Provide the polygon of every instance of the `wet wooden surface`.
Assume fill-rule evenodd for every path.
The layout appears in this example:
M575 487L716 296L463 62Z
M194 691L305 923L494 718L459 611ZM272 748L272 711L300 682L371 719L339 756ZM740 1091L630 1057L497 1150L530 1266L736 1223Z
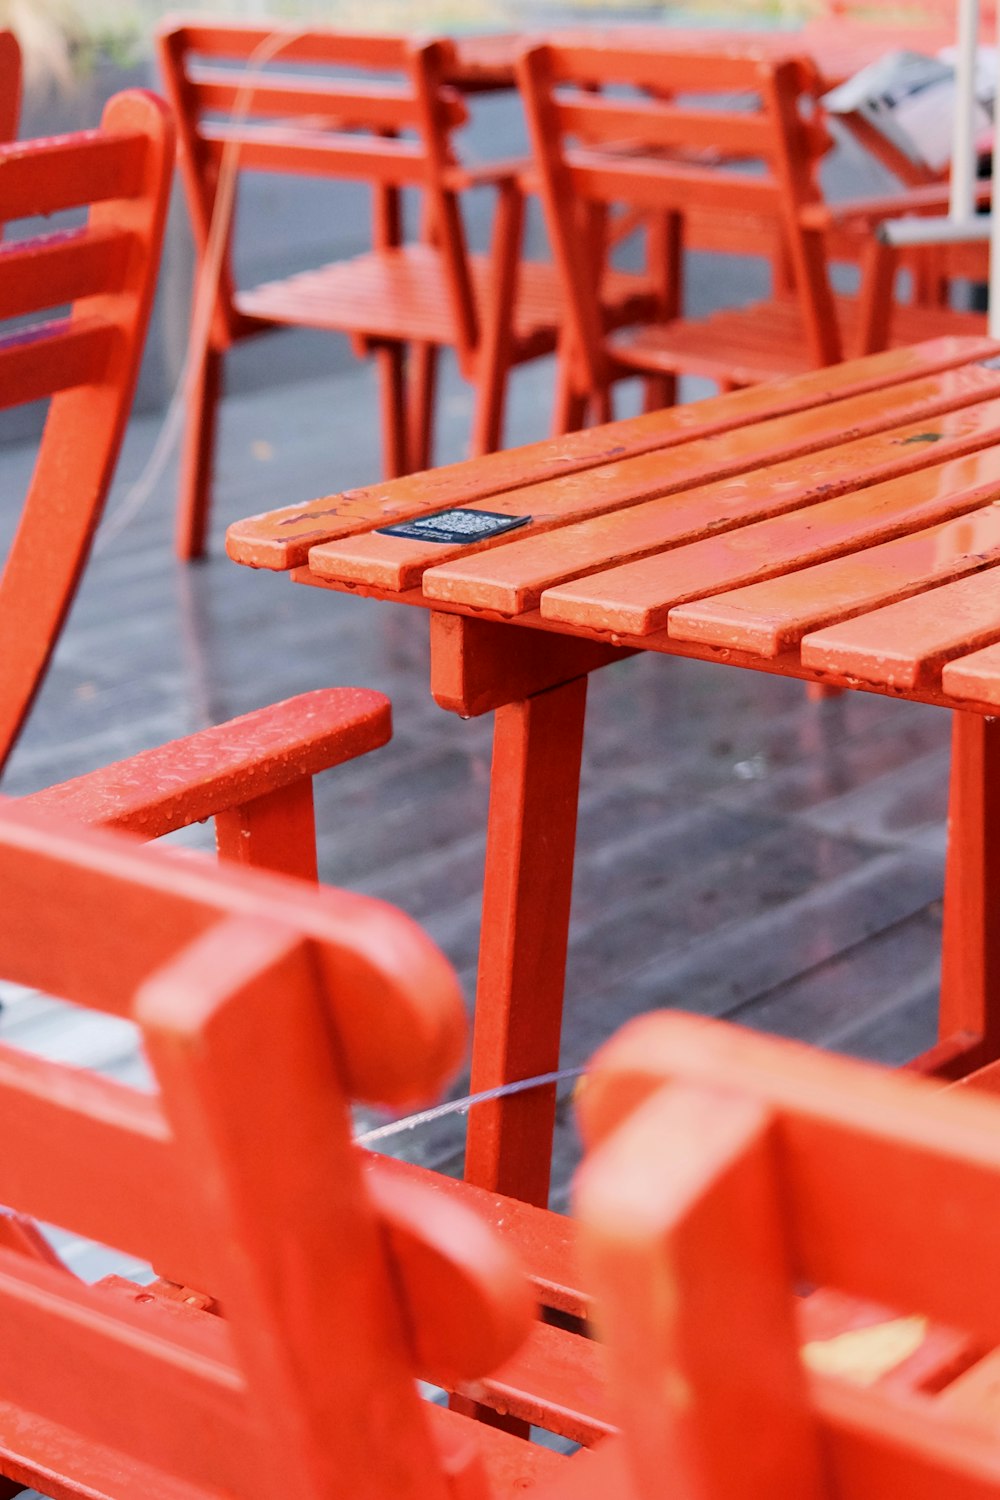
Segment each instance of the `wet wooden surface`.
M809 703L799 682L699 662L643 655L598 672L591 678L563 1062L575 1066L631 1014L660 1005L681 1006L890 1061L900 1061L931 1041L937 993L948 717L942 710L856 693L822 703ZM226 403L216 532L209 562L184 570L170 555L172 471L129 527L103 546L90 572L34 717L5 777L4 790L14 796L276 698L331 682L368 684L390 693L395 705L395 737L389 748L332 773L319 783L320 859L324 878L397 901L429 928L473 990L490 750L490 721L461 722L433 706L427 690L426 612L291 586L286 578L236 567L222 556L221 530L240 516L340 487L369 482L378 471L373 392L363 370ZM128 1030L30 997L7 996L0 1035L137 1080L143 1073ZM392 1149L452 1172L461 1169L463 1121L454 1115L395 1138ZM534 438L550 397L548 367L519 376L512 427L517 437ZM445 387L441 459L459 458L468 396L456 380ZM154 441L154 423L133 423L112 516ZM562 1206L575 1152L568 1084L559 1127L555 1202ZM3 493L17 493L30 451L0 449ZM99 1251L78 1248L84 1272L102 1264ZM207 846L209 830L195 829L184 840Z

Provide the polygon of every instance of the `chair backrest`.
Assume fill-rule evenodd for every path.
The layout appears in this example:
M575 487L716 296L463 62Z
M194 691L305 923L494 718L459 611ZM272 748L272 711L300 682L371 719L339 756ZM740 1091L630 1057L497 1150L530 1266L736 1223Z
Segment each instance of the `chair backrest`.
M0 143L5 143L14 139L17 134L20 115L22 76L21 55L16 36L11 31L0 31Z
M979 1349L1000 1343L1000 1287L995 1271L1000 1232L1000 1108L994 1099L944 1091L936 1084L696 1018L662 1014L632 1023L598 1055L580 1104L589 1157L578 1179L576 1202L599 1319L603 1324L637 1491L643 1500L662 1495L662 1475L672 1473L677 1500L739 1500L766 1495L795 1495L798 1500L869 1500L894 1494L926 1500L983 1500L1000 1495L1000 1435L923 1391L856 1384L806 1371L795 1316L796 1292L820 1286L879 1303L904 1318L968 1332Z
M86 1285L43 1258L0 1247L0 1474L26 1432L65 1479L105 1493L256 1496L446 1497L449 1483L432 1407L420 1400L415 1380L475 1379L512 1352L531 1322L527 1284L477 1218L408 1182L397 1190L373 1173L352 1141L351 1100L402 1109L435 1093L460 1060L466 1027L463 1002L450 966L410 919L379 901L139 845L130 836L74 830L13 802L0 803L0 975L137 1023L158 1091L148 1095L0 1044L0 1203L147 1260L172 1281L212 1293L225 1317L110 1284ZM118 1466L118 1488L104 1489L109 1454ZM53 1447L53 1432L76 1438ZM134 1479L158 1475L151 1489Z
M454 54L449 42L419 42L399 36L357 34L271 23L264 25L193 21L167 25L157 37L165 88L178 120L181 165L200 265L204 265L226 148L235 170L301 174L371 183L373 196L372 241L375 248L392 248L403 240L400 190L410 187L424 192L425 229L444 257L457 346L463 355L477 343L476 314L459 203L443 179L452 160L451 133L468 118L461 97L443 81ZM218 270L218 297L214 338L223 349L248 328L233 306L232 216Z
M804 59L775 60L740 54L651 51L647 49L545 45L527 50L519 59L518 72L549 234L565 292L575 357L583 361L588 384L599 378L602 331L597 289L604 260L604 221L610 206L625 203L671 220L682 229L686 212L717 212L780 224L811 352L819 366L839 358L840 350L821 234L803 229L798 209L821 198L815 171L820 122L813 109L820 86L814 66Z
M78 227L9 238L0 247L0 409L52 397L31 483L0 583L0 766L9 752L39 686L80 577L112 477L132 400L155 283L172 165L173 133L165 105L151 94L134 91L114 97L105 108L100 129L0 146L0 220L4 226L35 216L88 208L86 222Z

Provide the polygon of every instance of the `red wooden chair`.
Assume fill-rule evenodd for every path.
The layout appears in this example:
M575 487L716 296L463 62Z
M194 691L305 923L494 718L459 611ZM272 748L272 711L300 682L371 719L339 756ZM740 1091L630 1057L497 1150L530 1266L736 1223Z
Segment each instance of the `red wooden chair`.
M117 96L106 107L99 130L0 147L1 218L6 224L31 216L90 207L84 226L5 241L0 248L0 319L37 318L0 336L0 408L52 397L31 484L0 582L0 766L7 757L38 689L81 576L109 486L131 403L155 282L173 154L173 133L165 107L153 95L135 92ZM69 315L45 320L37 315L69 303ZM3 39L0 55L16 71L16 53Z
M725 389L793 374L875 349L881 332L872 277L865 277L858 298L834 297L827 275L827 242L842 252L893 212L932 211L940 206L940 188L903 194L900 198L827 206L816 181L817 75L805 59L777 61L746 55L667 53L542 45L521 56L519 74L549 232L567 303L568 336L557 431L580 425L589 402L604 414L611 382L638 374L658 381L661 400L672 400L674 377L681 372L709 377ZM610 209L625 205L657 216L679 266L688 218L696 237L706 216L745 214L751 227L769 221L783 225L788 279L766 301L690 319L679 314L608 334L593 297L595 270L601 264L603 225ZM901 344L982 325L974 316L935 307L908 305L894 309L890 339Z
M55 1497L262 1497L291 1486L299 1496L500 1498L549 1481L566 1461L545 1447L419 1399L416 1376L591 1442L609 1432L593 1341L531 1319L531 1296L509 1248L520 1247L549 1304L580 1311L581 1295L567 1280L565 1220L402 1164L369 1156L352 1144L351 1100L405 1110L437 1090L462 1056L466 1010L452 971L410 919L380 902L162 849L144 849L122 834L80 829L27 802L0 804L0 868L7 918L0 926L0 974L136 1023L156 1082L152 1095L0 1045L0 1201L9 1207L0 1220L0 1476ZM89 1286L66 1272L33 1221L64 1226L157 1267L159 1276L146 1286L111 1277Z
M316 690L264 708L45 789L21 800L48 815L76 823L116 829L150 840L213 817L219 856L227 861L263 867L311 880L318 878L312 782L315 775L384 745L392 735L389 699L377 692L347 687Z
M551 265L522 264L516 303L512 292L520 245L521 202L513 163L462 168L455 156L451 138L467 117L464 103L445 81L454 64L451 45L314 30L212 23L169 25L158 39L165 86L178 118L183 172L200 273L217 279L214 319L205 339L195 338L197 366L189 391L178 542L183 558L202 554L211 488L216 413L223 355L236 341L283 326L305 326L348 334L357 354L375 353L379 365L384 463L389 477L430 466L436 352L452 347L461 372L476 388L471 450L488 453L500 444L506 377L511 366L554 349L559 321L559 288ZM231 221L218 244L218 264L213 264L210 238L223 160L238 148L233 167L370 183L372 190L372 249L262 286L238 287L231 261ZM459 201L463 188L493 184L500 191L490 256L468 254ZM646 282L619 276L609 289L624 316L650 304ZM400 191L408 187L422 192L422 232L416 240L403 232ZM275 70L256 69L264 57L275 59Z
M725 1500L773 1495L853 1500L900 1495L928 1500L985 1500L1000 1493L996 1355L978 1356L1000 1344L1000 1314L994 1236L1000 1236L1000 1115L995 1101L752 1034L715 1022L661 1013L632 1023L598 1055L580 1103L589 1154L575 1189L584 1261L608 1344L609 1375L636 1493L643 1500L670 1496ZM893 1313L883 1327L802 1348L801 1291L812 1285L875 1300ZM878 1376L888 1351L921 1344L935 1326L964 1332L966 1369L893 1384Z

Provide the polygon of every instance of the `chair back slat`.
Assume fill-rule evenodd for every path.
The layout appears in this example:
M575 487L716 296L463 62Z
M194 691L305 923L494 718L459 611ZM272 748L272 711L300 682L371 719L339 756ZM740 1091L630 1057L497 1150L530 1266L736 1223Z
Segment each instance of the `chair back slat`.
M0 406L53 395L32 480L0 582L0 766L8 755L38 689L82 573L111 479L131 403L152 301L166 212L174 144L172 127L165 106L151 94L136 92L117 96L107 104L100 129L58 138L0 146L0 216L3 220L89 207L86 227L78 236L35 238L11 244L0 259L0 301L5 313L38 312L72 298L70 318L0 333Z
M264 1498L283 1482L280 1468L261 1439L247 1404L225 1323L207 1314L190 1315L182 1321L162 1317L152 1329L140 1308L97 1288L89 1288L60 1271L0 1249L0 1326L3 1330L5 1357L0 1386L3 1401L45 1416L54 1407L53 1392L58 1391L59 1423L81 1437L141 1459L150 1469L198 1486L196 1491ZM90 1379L59 1377L59 1371L88 1370Z
M316 128L352 130L364 129L397 131L417 128L420 119L411 89L386 82L375 85L361 81L339 83L262 73L249 87L229 70L199 68L191 70L189 82L191 96L201 114L222 113L231 114L238 108L247 117L308 118ZM450 126L465 124L468 112L456 94L443 101L443 113Z
M0 218L5 224L17 219L49 214L109 200L119 201L139 195L143 189L147 171L148 137L138 133L99 130L66 137L56 137L12 144L0 156Z
M312 892L305 900L297 885L262 876L248 885L227 868L225 882L194 864L158 859L137 868L116 842L94 845L87 867L79 874L78 838L48 824L28 807L4 806L0 854L0 888L18 892L8 905L9 921L0 932L0 974L14 982L36 986L69 1001L120 1016L131 1015L134 994L145 973L170 961L184 943L207 931L223 914L235 918L287 916L300 930L307 925L317 946L317 960L330 985L345 1081L354 1096L403 1106L434 1091L451 1061L460 1056L460 1034L444 999L454 994L449 967L419 930L390 906L346 892ZM447 1018L448 1028L434 1034L414 1007L409 986L398 982L397 971L421 986L432 1012ZM126 946L105 919L109 909L118 912L131 937ZM59 881L73 880L74 902L59 900ZM340 996L347 982L352 991L351 1000ZM154 906L155 925L143 916Z
M605 204L626 201L637 207L673 211L729 208L750 213L776 215L782 203L779 186L769 178L750 178L728 170L715 171L679 163L668 166L643 153L603 153L579 149L566 152L567 175L573 191L584 198Z
M209 22L194 21L170 26L169 34L176 36L185 51L207 58L247 62L259 53L262 43L274 37L280 45L279 54L282 64L307 64L389 71L405 69L411 46L407 37L295 26L275 20L265 25L215 21Z
M153 1097L8 1048L0 1048L0 1201L151 1260L161 1274L210 1291L224 1309L225 1322L104 1287L82 1288L67 1273L22 1253L0 1252L0 1408L23 1402L41 1422L57 1422L200 1491L262 1498L284 1484L310 1500L348 1489L361 1500L447 1500L450 1491L417 1381L421 1356L450 1368L447 1331L439 1328L422 1356L401 1301L412 1274L427 1297L427 1272L447 1293L445 1246L431 1204L385 1228L353 1137L350 1103L357 1096L393 1108L428 1096L457 1064L465 1026L462 996L446 962L407 918L380 903L253 871L142 847L128 836L68 830L23 804L0 805L0 874L7 920L0 928L0 974L34 984L67 980L66 996L130 1016L138 1026L158 1091ZM458 1255L459 1286L472 1287L498 1330L491 1352L501 1358L511 1344L500 1305L512 1288L504 1265L480 1288ZM458 1366L478 1355L459 1329ZM427 1245L421 1244L421 1214L429 1215ZM352 1039L351 1013L367 1017Z
M700 100L715 94L754 95L759 88L761 66L769 67L769 58L746 50L726 51L724 45L708 54L687 49L671 51L664 37L665 46L568 45L554 44L546 48L549 58L550 76L554 85L569 84L592 88L619 86L647 90L656 95L697 95Z
M0 1051L0 1125L6 1145L0 1165L0 1201L41 1221L69 1227L90 1240L113 1245L142 1263L155 1259L159 1270L183 1285L211 1286L218 1269L171 1156L168 1126L155 1099L108 1080L4 1047ZM142 1192L121 1194L123 1180L142 1184Z
M239 143L239 170L297 173L362 181L373 181L393 187L422 187L426 178L425 158L420 148L407 141L379 142L373 139L357 139L350 136L328 138L308 131L276 127L239 128L213 124L203 126L201 134L208 159L218 165L229 142Z
M995 1440L960 1418L952 1417L934 1395L899 1396L881 1389L855 1389L842 1382L816 1377L812 1384L812 1399L819 1423L832 1494L850 1496L852 1500L883 1500L886 1495L905 1495L916 1500L995 1500L1000 1491L1000 1448Z
M792 1310L797 1290L820 1286L886 1308L887 1316L956 1329L980 1350L1000 1343L1000 1296L988 1247L1000 1241L1000 1109L992 1097L945 1091L935 1084L694 1018L662 1015L634 1023L599 1056L582 1107L585 1136L596 1148L580 1181L579 1210L589 1226L591 1268L613 1339L626 1339L615 1357L628 1401L647 1402L629 1437L648 1478L669 1444L682 1446L698 1493L715 1500L769 1492L864 1497L897 1493L935 1500L1000 1494L1000 1446L995 1436L970 1442L968 1416L917 1391L853 1389L826 1376L806 1376ZM655 1432L649 1425L650 1398L637 1389L662 1390L667 1367L692 1393ZM733 1399L756 1417L743 1428L760 1434L738 1456L714 1439L733 1418ZM635 1316L640 1291L647 1301L669 1284L673 1303L643 1331ZM747 1354L734 1383L730 1362L734 1346ZM813 1464L813 1478L804 1480L795 1454ZM820 1478L828 1461L840 1481Z
M0 407L9 408L91 383L100 383L104 378L117 342L115 327L100 319L53 320L0 338ZM3 586L0 582L0 625L3 619ZM0 710L0 723L5 718ZM0 664L0 679L4 671Z
M704 151L727 159L764 157L772 146L773 133L768 122L746 112L673 108L669 104L645 100L625 102L619 99L576 90L557 94L557 112L561 128L567 134L576 135L592 144L638 141L644 153L673 148L693 153Z
M119 292L122 288L133 243L130 232L110 225L106 227L91 226L35 237L26 243L15 241L0 247L0 319L18 317L90 296Z

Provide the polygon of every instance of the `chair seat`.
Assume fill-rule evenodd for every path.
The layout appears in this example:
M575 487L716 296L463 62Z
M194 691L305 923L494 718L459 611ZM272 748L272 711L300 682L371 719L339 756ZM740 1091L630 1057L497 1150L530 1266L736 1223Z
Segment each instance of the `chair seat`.
M239 292L234 301L239 313L270 322L304 326L384 340L451 345L455 340L444 263L432 246L413 245L369 252ZM525 260L520 267L515 324L518 353L523 357L554 348L563 305L554 265ZM609 328L651 314L651 296L647 280L636 274L613 272L606 277L604 298ZM470 256L474 288L480 307L484 305L491 281L491 263L486 255Z
M810 371L817 362L810 356L798 303L790 298L775 298L738 308L721 310L704 318L620 330L609 342L611 353L621 365L638 370L690 374L746 386ZM983 334L984 316L944 308L902 305L893 310L890 344L899 348L942 336ZM854 298L836 298L837 317L845 359L856 355L858 336L858 303Z

